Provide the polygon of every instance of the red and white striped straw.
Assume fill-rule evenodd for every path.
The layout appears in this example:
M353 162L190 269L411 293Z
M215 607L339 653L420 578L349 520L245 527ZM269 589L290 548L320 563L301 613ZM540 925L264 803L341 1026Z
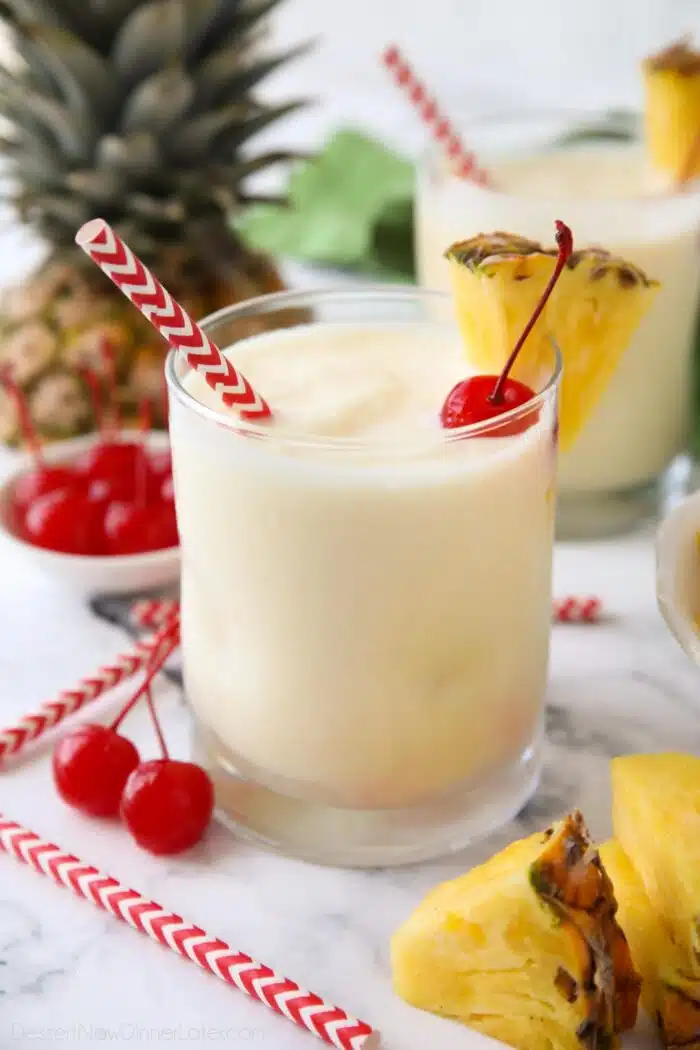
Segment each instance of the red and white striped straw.
M418 78L410 64L396 45L389 45L382 54L381 60L399 88L403 91L428 128L432 137L443 150L455 173L461 178L467 179L480 185L488 185L490 181L488 174L480 167L476 155L467 149L451 122L441 111L435 99L427 90L423 82Z
M378 1050L379 1034L368 1024L294 982L209 934L91 865L87 864L13 821L0 814L0 849L105 911L162 945L248 995L338 1050Z
M599 598L592 596L568 596L563 598L555 598L552 602L552 618L555 623L596 623L601 619L603 612L602 602ZM137 626L144 628L158 628L179 610L179 602L169 599L152 599L136 601L131 609L132 619Z
M83 225L76 235L76 242L150 322L164 339L177 349L183 351L190 366L201 373L210 387L218 394L226 406L236 408L243 418L260 420L271 417L271 410L265 401L178 303L103 219L95 219Z
M70 716L146 667L154 654L162 644L165 634L170 629L168 625L154 636L138 643L131 649L117 656L114 661L101 667L93 674L81 680L74 688L60 692L55 698L42 704L35 712L25 716L12 726L0 731L0 766L5 759L17 756L29 745L57 726ZM167 617L163 617L162 623L167 623Z
M172 617L179 613L180 606L178 601L173 599L140 599L133 603L130 610L130 617L133 624L140 629L158 629Z
M601 600L595 596L585 597L568 596L564 598L554 599L552 609L553 620L557 623L570 623L587 624L599 622L602 617L603 610Z

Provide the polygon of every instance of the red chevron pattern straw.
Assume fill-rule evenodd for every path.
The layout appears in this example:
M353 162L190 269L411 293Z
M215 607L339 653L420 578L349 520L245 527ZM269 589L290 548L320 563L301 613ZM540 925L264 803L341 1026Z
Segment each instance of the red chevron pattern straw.
M405 94L428 128L432 137L443 150L457 175L481 185L488 185L490 180L487 174L480 166L474 153L467 149L448 118L441 112L435 99L427 90L397 46L392 44L386 48L381 57L382 63L389 72L397 85Z
M596 597L582 597L571 596L552 600L552 618L554 623L596 623L602 618L602 601ZM134 603L131 610L132 619L137 626L144 628L158 628L179 610L179 602L169 599L140 600Z
M137 643L134 648L117 656L114 661L101 667L93 674L81 680L74 688L60 692L55 698L42 704L36 711L22 718L14 725L0 731L0 764L7 758L18 756L26 747L60 724L68 717L146 667L154 653L161 646L165 633L165 629L151 638Z
M209 385L221 398L226 406L236 408L243 418L259 420L271 417L270 407L222 353L103 219L95 219L85 224L76 234L76 242L153 325L163 338L177 349L183 351L190 366L201 373Z
M171 599L142 599L133 603L130 610L130 616L134 626L140 629L158 629L173 616L179 613L179 601Z
M602 616L602 601L596 597L579 597L571 596L553 600L553 620L558 623L581 623L588 624L598 622Z
M235 949L111 877L0 814L0 849L105 911L162 945L248 995L338 1050L378 1050L380 1035L365 1022L353 1017L343 1010Z

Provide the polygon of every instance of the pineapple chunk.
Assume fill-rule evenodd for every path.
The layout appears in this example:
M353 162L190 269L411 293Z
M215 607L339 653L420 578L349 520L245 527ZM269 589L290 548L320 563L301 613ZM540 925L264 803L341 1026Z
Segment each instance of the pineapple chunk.
M683 971L688 974L699 973L700 959L700 758L686 754L625 755L612 761L613 826L615 836L634 864L653 907L678 948Z
M692 178L700 175L700 150L695 149L697 137L700 130L700 52L692 50L688 40L684 39L645 60L643 67L645 95L645 129L647 149L652 165L675 178Z
M700 1048L700 983L683 974L677 950L667 931L654 911L642 883L632 863L618 842L613 839L599 847L601 859L611 880L618 905L618 919L628 940L634 965L642 975L642 1003L647 1013L657 1022L664 1047L689 1047Z
M560 440L562 449L568 448L577 436L603 392L643 315L649 308L659 286L634 265L597 248L574 252L515 364L512 376L539 390L552 369L552 337L556 340L564 361L560 408ZM555 268L557 251L543 248L539 243L499 231L453 244L445 254L450 263L457 317L465 345L465 356L476 370L490 375L499 373L530 318Z
M522 1050L573 1050L617 1047L617 1034L634 1026L640 985L624 935L615 919L616 904L609 880L591 843L580 812L575 812L548 830L517 842L462 877L435 888L393 937L391 948L394 987L398 994L412 1005L453 1018Z

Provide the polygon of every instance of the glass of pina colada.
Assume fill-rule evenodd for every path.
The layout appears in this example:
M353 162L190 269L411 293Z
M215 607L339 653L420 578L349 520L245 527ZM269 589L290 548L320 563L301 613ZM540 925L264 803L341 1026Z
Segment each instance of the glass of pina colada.
M484 237L454 247L463 271L458 297L459 327L446 295L396 288L284 293L237 305L209 317L205 329L272 407L272 419L257 424L222 406L215 392L174 352L167 361L175 490L182 549L182 640L186 689L196 728L196 750L216 783L218 814L240 833L280 851L320 862L365 866L407 862L457 849L514 815L534 791L540 768L551 609L550 588L560 355L553 343L530 332L508 369L493 375L488 348L467 320L484 308L478 291L518 264L531 275L534 311L558 276L549 304L577 315L586 308L585 292L605 288L599 311L600 336L611 355L616 354L618 327L633 324L652 290L640 274L629 288L618 276L628 263L610 258L612 276L598 285L590 273L598 258L584 252L574 270L564 264L567 246L547 249ZM562 431L586 415L595 382L587 374L564 395ZM486 367L472 367L464 338L473 338Z
M637 265L662 284L655 302L606 381L595 408L573 442L560 448L558 482L557 534L564 538L593 537L626 530L657 514L666 470L687 445L692 409L692 363L700 285L700 147L693 164L692 141L700 132L700 57L678 46L648 60L643 68L647 95L646 133L614 131L595 115L552 112L519 112L463 123L464 137L490 175L486 186L457 177L437 149L429 149L418 171L415 254L421 286L448 290L451 268L443 250L456 228L466 238L485 230L516 231L537 241L547 240L554 218L563 214L576 232L578 247L603 245ZM512 331L494 291L482 323L491 327L490 339L505 357ZM563 350L574 341L585 341L590 356L600 354L594 322L583 330L574 328L563 314L552 334Z

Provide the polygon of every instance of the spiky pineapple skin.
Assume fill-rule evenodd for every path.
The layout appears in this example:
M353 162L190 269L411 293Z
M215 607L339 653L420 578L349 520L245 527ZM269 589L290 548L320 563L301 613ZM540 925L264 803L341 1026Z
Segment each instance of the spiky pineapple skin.
M119 368L120 399L127 417L134 417L138 401L159 391L165 347L99 273L86 277L85 260L74 244L75 231L87 220L101 214L197 319L223 306L284 287L273 262L250 251L237 235L235 219L260 193L249 180L274 165L295 161L295 151L250 149L254 136L305 103L301 100L269 105L257 97L258 86L268 73L307 48L303 47L268 56L260 48L266 16L280 0L103 0L95 4L73 0L0 0L0 26L10 39L10 49L0 57L0 115L5 123L0 148L8 178L5 200L46 245L46 264L18 289L10 290L0 305L0 367L13 366L15 377L27 394L39 433L49 440L90 430L94 419L76 360L97 363L93 348L101 325L109 325ZM0 441L17 442L17 423L7 399L0 395ZM155 396L151 414L160 422L162 398ZM74 293L73 302L63 302L67 289Z
M396 992L413 1005L454 1018L515 1047L531 1050L598 1048L618 1046L618 1032L634 1025L640 982L631 962L626 941L615 919L615 902L611 887L578 812L548 831L519 841L464 876L435 888L393 937L391 948L393 979Z
M152 422L155 427L166 426L166 408L164 363L169 347L141 315L99 272L95 276L83 267L57 262L46 265L20 288L7 290L0 304L0 369L8 368L26 396L32 420L40 436L47 441L64 439L92 431L98 423L83 370L89 368L103 379L103 404L114 417L118 414L127 426L138 422L140 407L147 401ZM240 299L235 285L215 284L209 288L183 287L176 296L196 319ZM22 436L15 403L0 390L0 442L21 446ZM259 294L281 291L283 284L274 266L260 266L256 274ZM103 347L107 345L115 358L118 384L116 405L106 381Z

